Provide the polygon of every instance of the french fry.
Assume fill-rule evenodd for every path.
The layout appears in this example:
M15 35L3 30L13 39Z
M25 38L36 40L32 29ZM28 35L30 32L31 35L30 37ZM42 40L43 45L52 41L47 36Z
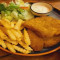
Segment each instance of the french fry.
M14 28L18 30L20 30L20 28L22 24L24 21L20 19L20 21L19 19Z
M16 52L15 50L19 51L19 52L27 54L30 53L32 51L32 48L28 46L31 44L29 36L27 32L26 29L24 29L24 36L20 30L22 30L24 27L22 26L22 23L24 22L23 20L18 20L18 22L11 22L7 20L2 20L0 21L1 25L0 25L0 44L3 48L6 48L7 47L10 51L15 53ZM16 46L17 44L20 44L22 47ZM23 37L24 37L24 38ZM5 40L5 41L4 41ZM23 47L23 48L22 47Z
M24 29L24 26L21 26L19 30L20 30L20 31Z
M20 41L21 39L21 34L19 34L17 30L13 29L11 29L11 31L15 36L17 39L18 40Z
M21 36L22 38L22 32L18 30L17 31Z
M19 44L15 41L8 38L8 36L4 35L7 34L5 29L4 29L5 28L0 26L0 29L2 29L0 30L1 33L1 30L3 31L4 37L2 36L2 34L0 33L0 35L2 39L7 41L15 45ZM6 39L5 36L6 36ZM5 33L5 34L4 33Z
M4 32L2 33L7 34L6 32L6 28L1 26L0 25L0 29Z
M11 22L11 27L14 28L14 22Z
M17 31L20 35L21 36L21 40L18 41L21 41L23 37L23 36L22 32L18 30Z
M12 22L13 22L15 26L17 22L18 21L13 20Z
M6 40L6 41L15 45L19 44L16 42L18 41L11 40L8 38L4 40Z
M9 30L6 30L7 34L11 40L16 40L16 38L14 34Z
M31 44L29 36L25 28L24 30L24 42L28 45L30 45Z
M32 50L32 48L26 45L24 42L20 41L19 44L24 48L27 50L33 51Z
M4 31L0 30L0 38L5 39L8 37L2 32Z
M0 45L4 48L6 48L6 45L2 39L0 37Z
M6 21L9 25L10 23L10 21L6 19L3 20Z
M0 21L0 26L2 26L1 22Z
M10 23L5 20L0 20L0 22L5 28L10 29L11 27Z
M31 51L26 50L20 47L13 45L14 49L22 53L23 53L27 54L31 52Z
M15 53L16 52L13 46L11 46L13 45L7 42L5 42L5 43L7 47L10 51Z

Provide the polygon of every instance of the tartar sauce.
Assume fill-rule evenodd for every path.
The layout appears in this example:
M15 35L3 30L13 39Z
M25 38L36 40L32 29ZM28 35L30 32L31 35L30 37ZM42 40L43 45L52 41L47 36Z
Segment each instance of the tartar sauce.
M31 8L32 8L32 10L38 13L46 13L50 11L50 9L48 8L49 7L44 4L35 3L37 4L33 4Z

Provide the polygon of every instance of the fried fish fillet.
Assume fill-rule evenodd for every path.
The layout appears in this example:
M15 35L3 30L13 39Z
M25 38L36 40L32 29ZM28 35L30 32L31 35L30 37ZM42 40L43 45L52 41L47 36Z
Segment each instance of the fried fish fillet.
M32 31L28 29L28 31L27 29L31 42L31 47L32 47L34 51L40 51L44 48L42 47L46 48L51 47L59 43L60 41L60 35L58 36L56 36L48 38L43 38L36 35L35 32Z
M60 41L60 36L55 36L50 38L46 38L42 39L44 40L44 46L45 48L54 46L55 45L59 43Z
M35 33L30 30L27 30L28 33L31 41L31 47L32 47L34 51L41 51L43 49L43 45L44 43L42 39L38 37Z
M25 27L30 29L36 33L38 35L42 37L51 37L55 35L59 35L60 33L60 20L58 20L54 18L46 16L47 17L38 17L24 22L23 25Z

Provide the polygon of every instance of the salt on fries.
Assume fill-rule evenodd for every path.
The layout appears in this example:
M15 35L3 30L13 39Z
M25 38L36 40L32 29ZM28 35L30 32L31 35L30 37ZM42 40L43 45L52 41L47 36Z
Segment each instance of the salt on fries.
M25 28L22 26L22 25L22 24L24 21L20 19L21 20L19 20L16 22L13 21L11 22L7 20L0 20L0 24L1 22L0 27L0 45L4 48L9 48L7 49L14 53L16 53L16 51L20 51L19 52L27 54L31 52L32 50L32 49L29 45L31 44L29 36L26 29L24 29L22 28ZM22 29L23 29L23 32L24 30L23 34L21 30ZM23 47L20 47L21 46Z

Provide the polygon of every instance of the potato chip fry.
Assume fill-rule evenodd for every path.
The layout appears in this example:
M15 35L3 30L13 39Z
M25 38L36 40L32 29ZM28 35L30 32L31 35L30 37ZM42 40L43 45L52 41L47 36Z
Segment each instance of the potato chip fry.
M8 38L4 40L6 40L6 41L15 45L19 44L16 42L18 41L12 40L11 40Z
M14 28L18 30L19 30L21 26L24 21L20 19L20 21L19 19Z
M19 30L23 30L24 28L24 26L21 26Z
M18 30L17 31L21 36L22 38L22 32Z
M1 20L0 22L5 28L10 29L11 28L10 23L9 23L5 20Z
M0 38L5 39L8 37L2 32L4 31L0 30Z
M25 22L22 20L18 20L18 22L14 21L13 23L13 21L11 22L7 20L1 20L0 23L1 23L0 28L0 45L4 48L8 48L10 51L15 53L16 51L16 50L22 53L28 54L29 53L32 51L32 48L28 46L31 44L28 33L27 33L26 29L23 28L25 27L21 26L23 25L21 24ZM24 35L23 35L21 31L23 29L24 29ZM22 47L16 45L20 44Z
M22 53L23 53L27 54L31 52L31 51L26 50L20 47L13 45L14 49Z
M14 22L11 22L11 27L14 28Z
M0 28L3 32L4 35L6 36L6 38L2 36L2 34L0 33L2 37L1 37L3 40L5 40L15 45L19 44L15 41L8 38L8 36L6 36L5 34L7 34L5 29L4 29L5 28L0 26ZM5 34L4 33L5 33Z
M19 44L24 48L27 50L33 51L32 50L32 48L26 45L24 42L20 41Z
M6 45L2 39L0 37L0 45L4 48L6 48Z
M10 21L6 19L3 20L10 24Z
M21 39L21 34L19 34L17 30L13 29L11 29L11 32L15 35L17 39Z
M28 45L30 45L31 44L29 36L25 28L24 30L24 42Z
M8 34L6 32L6 28L1 26L0 25L0 29L4 32L2 33Z
M17 21L14 20L14 21L9 22L13 25L14 23L14 27L16 25Z
M7 42L5 42L5 43L7 47L10 51L15 53L16 52L13 46L11 46L13 45Z
M14 34L9 30L6 30L7 34L11 40L16 40L16 38Z
M22 32L18 30L17 31L20 35L21 36L21 40L18 41L21 41L23 37L23 36Z

